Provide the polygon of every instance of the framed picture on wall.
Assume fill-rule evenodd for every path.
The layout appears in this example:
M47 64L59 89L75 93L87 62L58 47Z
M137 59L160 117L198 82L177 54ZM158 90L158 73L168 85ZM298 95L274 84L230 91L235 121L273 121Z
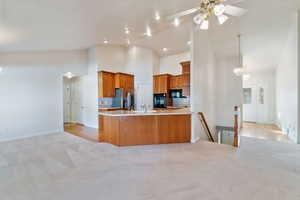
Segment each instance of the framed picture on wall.
M259 104L264 104L264 88L260 87L259 88L259 94L258 98L260 98L258 100Z
M251 104L252 100L252 89L250 88L243 88L243 100L244 102L242 103L247 104Z

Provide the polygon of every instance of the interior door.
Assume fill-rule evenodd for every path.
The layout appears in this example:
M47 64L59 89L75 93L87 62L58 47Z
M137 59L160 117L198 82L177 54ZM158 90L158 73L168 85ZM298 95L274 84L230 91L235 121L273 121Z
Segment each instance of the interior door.
M72 119L71 118L71 87L70 82L69 80L64 78L63 87L64 91L63 92L64 108L64 123L70 123Z

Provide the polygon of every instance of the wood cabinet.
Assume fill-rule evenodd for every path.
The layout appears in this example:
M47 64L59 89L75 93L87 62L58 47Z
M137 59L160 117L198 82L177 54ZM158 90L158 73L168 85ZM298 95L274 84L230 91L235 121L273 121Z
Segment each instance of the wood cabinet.
M153 78L153 90L154 94L163 94L163 93L167 94L170 88L170 75L168 74L163 74L161 75L155 75Z
M190 86L190 74L184 74L180 75L172 76L170 78L170 89L173 90L178 89L182 89L183 87Z
M134 75L122 73L114 73L105 71L102 71L98 72L98 81L99 97L104 98L110 98L115 97L115 89L118 88L123 88L125 93L129 92L133 93L134 91Z
M133 93L134 91L134 75L122 73L116 73L115 76L115 88L123 88L125 93L129 92Z
M115 74L111 72L101 71L99 72L98 73L98 83L99 97L106 98L114 97L115 95Z
M182 75L177 75L175 76L171 76L170 79L170 89L173 90L177 89L181 89L183 79L182 81Z
M103 125L99 130L100 137L100 141L110 143L119 146L149 145L154 144L186 143L189 143L191 140L191 114L183 114L181 115L162 115L128 116L102 116L102 118L99 118L99 126Z
M182 65L182 74L189 74L190 72L190 66L191 62L189 61L185 61L187 62L183 62L179 63Z
M181 77L181 87L191 86L190 85L190 74L182 74Z

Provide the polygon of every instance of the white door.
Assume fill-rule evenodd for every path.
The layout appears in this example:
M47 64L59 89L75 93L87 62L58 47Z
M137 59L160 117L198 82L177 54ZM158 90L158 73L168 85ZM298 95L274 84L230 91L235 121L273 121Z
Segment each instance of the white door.
M82 123L82 109L81 111L82 104L82 100L81 96L82 90L82 86L80 77L76 77L72 79L72 96L71 94L72 100L72 116L73 122L80 123Z
M71 85L69 80L65 78L64 77L63 86L63 93L64 109L64 123L70 123L72 121L71 114Z

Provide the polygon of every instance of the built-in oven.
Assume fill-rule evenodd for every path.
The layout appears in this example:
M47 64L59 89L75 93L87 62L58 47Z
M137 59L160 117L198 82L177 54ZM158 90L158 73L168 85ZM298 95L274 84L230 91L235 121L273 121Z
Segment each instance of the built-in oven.
M154 94L154 108L167 108L167 95L165 94Z

